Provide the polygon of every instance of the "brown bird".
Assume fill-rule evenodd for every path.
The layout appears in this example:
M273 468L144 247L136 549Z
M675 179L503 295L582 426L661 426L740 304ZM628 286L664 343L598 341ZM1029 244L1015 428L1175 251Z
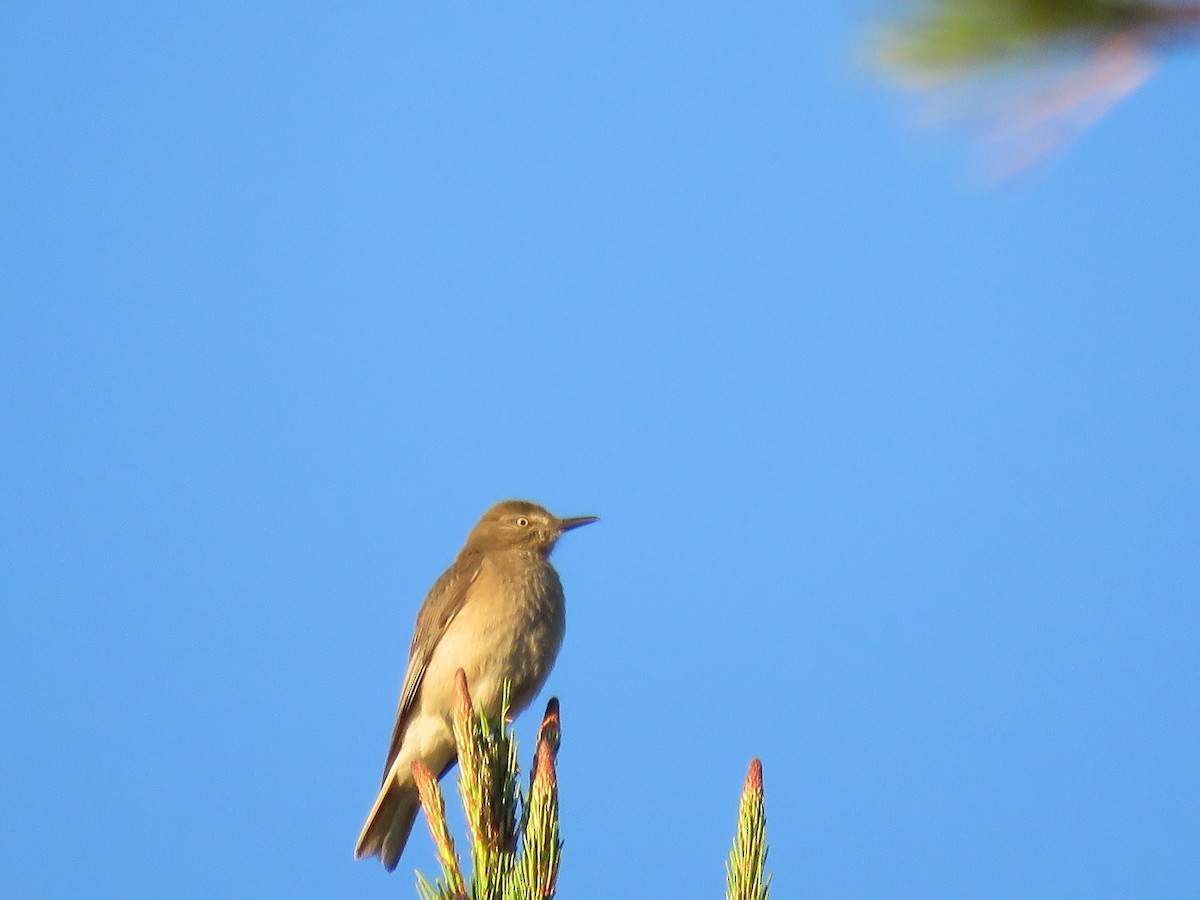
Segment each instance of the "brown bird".
M529 501L506 500L490 508L475 525L455 561L434 584L419 610L381 788L356 844L355 858L378 856L388 872L395 869L407 841L420 803L410 767L418 759L441 778L456 764L456 751L451 724L456 670L464 669L475 705L493 719L500 714L504 682L510 685L509 716L514 717L526 708L544 684L556 658L566 627L562 584L548 558L558 539L568 530L597 521L596 517L559 518Z

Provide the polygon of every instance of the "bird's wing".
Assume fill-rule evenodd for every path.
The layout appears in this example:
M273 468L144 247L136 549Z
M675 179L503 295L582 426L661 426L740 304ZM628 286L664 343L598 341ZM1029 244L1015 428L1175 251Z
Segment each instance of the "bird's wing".
M430 590L418 613L395 724L383 773L385 783L392 764L399 753L403 735L414 708L425 670L435 648L452 620L465 604L469 589L480 573L484 556L478 553L463 553L439 578Z

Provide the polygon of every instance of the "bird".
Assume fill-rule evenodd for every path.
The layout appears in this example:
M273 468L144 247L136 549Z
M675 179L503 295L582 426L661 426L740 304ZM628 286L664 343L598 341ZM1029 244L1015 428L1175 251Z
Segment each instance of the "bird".
M565 631L565 605L561 581L548 559L559 538L567 531L598 521L594 515L560 519L538 504L523 500L505 500L490 507L472 528L460 553L429 591L418 612L381 786L355 846L355 859L377 856L389 872L394 870L408 840L420 803L411 765L418 760L441 779L458 761L451 725L456 671L464 670L475 706L491 719L500 716L505 682L509 683L509 718L516 718L541 690L557 657Z

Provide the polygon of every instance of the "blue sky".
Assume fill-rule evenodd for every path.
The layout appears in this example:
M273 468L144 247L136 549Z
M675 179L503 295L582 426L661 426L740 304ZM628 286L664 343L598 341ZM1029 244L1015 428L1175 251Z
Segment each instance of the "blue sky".
M963 143L908 130L909 105L861 69L862 6L625 4L417 10L383 2L336 11L319 4L108 5L47 4L3 12L0 264L1 448L0 788L7 825L0 866L13 897L413 897L411 870L434 868L421 830L394 876L350 855L382 766L416 607L484 507L512 495L604 521L567 537L555 555L568 595L568 637L547 689L562 700L563 898L719 896L740 785L751 756L762 757L778 897L1194 897L1200 880L1200 606L1200 303L1194 59L1179 58L1072 147L1006 190L974 187ZM517 723L527 757L536 713Z

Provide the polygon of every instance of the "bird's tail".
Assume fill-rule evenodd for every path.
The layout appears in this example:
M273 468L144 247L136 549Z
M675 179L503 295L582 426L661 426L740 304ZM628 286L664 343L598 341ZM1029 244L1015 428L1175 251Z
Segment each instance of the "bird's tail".
M410 774L404 777L398 771L383 784L355 846L355 858L377 856L389 872L394 870L409 838L420 803L418 792Z

